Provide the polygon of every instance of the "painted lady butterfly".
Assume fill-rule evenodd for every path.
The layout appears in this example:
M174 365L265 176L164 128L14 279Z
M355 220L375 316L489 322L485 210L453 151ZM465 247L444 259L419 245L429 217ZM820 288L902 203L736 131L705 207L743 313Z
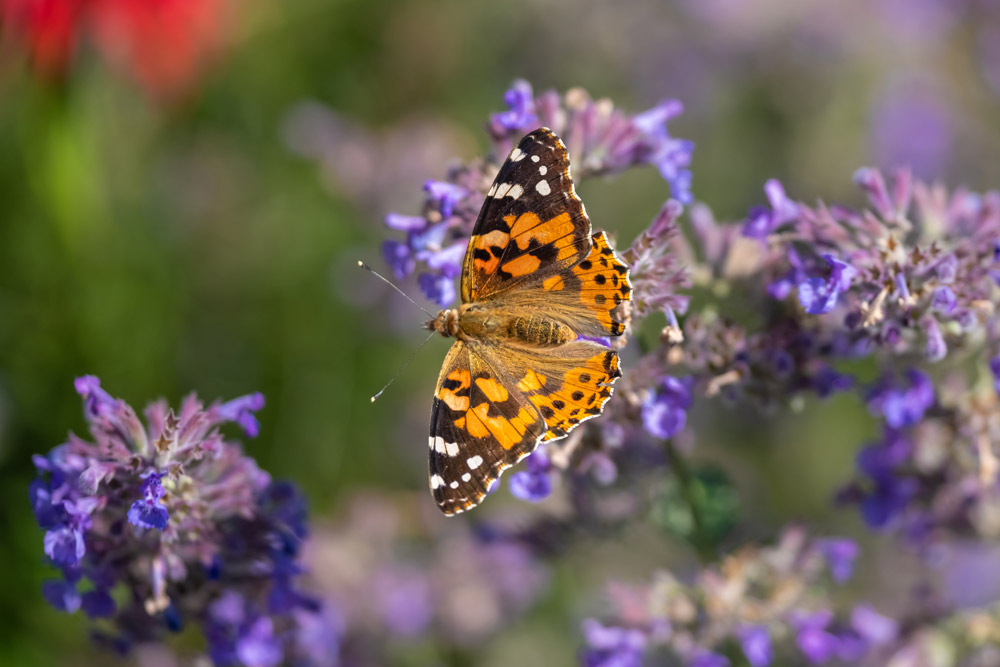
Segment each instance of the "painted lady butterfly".
M430 487L441 511L450 516L478 505L504 471L531 453L540 442L562 438L581 422L600 414L620 373L617 352L591 339L620 336L625 325L612 314L617 306L632 297L627 265L615 254L603 232L593 233L582 202L575 194L566 147L552 131L543 127L525 136L503 164L482 205L465 257L461 283L461 305L426 323L427 328L457 339L447 354L436 387L430 421Z

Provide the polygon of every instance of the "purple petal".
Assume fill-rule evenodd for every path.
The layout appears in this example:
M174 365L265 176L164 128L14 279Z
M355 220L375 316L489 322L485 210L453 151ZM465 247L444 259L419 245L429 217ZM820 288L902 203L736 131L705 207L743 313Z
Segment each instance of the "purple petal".
M282 663L283 653L280 640L274 636L273 623L269 617L261 617L254 622L244 635L237 640L236 647L236 654L243 664L258 667L274 667Z
M878 613L874 608L868 605L858 605L853 610L851 616L851 626L862 637L869 642L876 645L885 644L895 640L899 632L899 623L893 619Z
M427 298L442 308L446 308L456 299L457 295L454 280L446 276L427 273L423 273L418 276L418 285Z
M256 437L259 432L259 424L253 413L263 408L265 404L265 399L262 393L257 392L233 399L215 408L215 413L220 421L232 421L240 425L248 437Z
M81 604L81 596L76 590L75 586L64 581L58 580L48 580L43 583L42 593L46 601L58 610L69 613L73 613L79 609Z
M82 532L71 527L64 527L47 531L43 539L44 551L55 564L61 566L77 566L87 551Z
M144 529L156 528L162 531L166 528L169 517L169 513L167 509L161 502L142 499L134 502L131 506L127 514L127 518L131 524L139 528Z
M75 379L74 385L77 392L85 401L85 412L88 417L94 417L107 414L116 407L117 401L101 388L99 379L95 376L85 375Z
M740 637L741 647L745 656L752 667L767 667L773 660L773 650L770 636L766 628L762 626L747 626L740 631Z
M843 538L830 538L819 541L818 545L827 562L834 580L838 583L845 583L852 575L855 561L859 553L859 548L856 542Z
M516 497L531 502L538 502L550 496L553 489L550 475L544 472L538 473L522 470L511 475L509 484L511 493Z
M429 223L426 218L419 216L407 216L394 213L390 213L385 216L384 222L389 228L401 231L420 231L427 227Z
M90 591L84 594L82 598L82 607L85 613L91 618L109 618L114 614L116 607L114 600L107 591L97 589Z

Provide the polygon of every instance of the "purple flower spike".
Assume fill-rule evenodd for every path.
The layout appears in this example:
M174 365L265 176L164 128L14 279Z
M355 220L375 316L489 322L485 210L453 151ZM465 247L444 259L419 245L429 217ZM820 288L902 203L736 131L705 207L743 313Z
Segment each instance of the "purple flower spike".
M215 412L220 420L235 422L240 425L248 437L256 437L259 432L259 424L253 413L262 409L265 404L265 397L260 393L253 393L229 401L215 408Z
M829 254L822 255L829 267L829 273L826 278L810 277L798 284L798 294L800 302L808 314L824 314L833 310L841 293L849 289L852 280L857 273L855 268Z
M642 417L644 426L649 433L658 438L667 439L672 437L684 429L686 422L686 414L692 403L691 393L687 385L682 381L670 376L664 376L661 380L658 389L648 397L642 407Z
M169 517L168 510L160 500L165 495L165 491L161 484L161 480L165 473L160 473L153 470L143 474L143 482L140 489L145 498L134 501L127 515L130 523L139 528L143 529L156 528L162 531L166 528Z
M535 105L532 87L528 81L518 79L514 82L511 87L504 95L504 101L510 107L508 111L492 114L491 119L493 123L506 131L523 132L530 131L538 125L538 118L535 112Z
M747 626L740 631L740 640L743 653L752 667L767 667L773 662L773 649L770 636L766 628L762 626Z
M859 547L853 540L842 538L831 538L818 541L819 549L824 556L833 578L838 583L844 583L852 576L855 562L859 553Z
M832 616L828 611L824 610L801 619L798 624L799 628L796 643L803 654L812 664L821 664L826 662L836 654L840 643L838 637L826 630Z
M401 231L420 231L426 228L428 224L426 218L419 216L407 216L394 213L390 213L385 216L384 222L389 228Z
M457 298L457 293L453 279L443 275L437 275L429 273L423 273L418 276L418 284L421 290L427 298L442 308L449 306Z

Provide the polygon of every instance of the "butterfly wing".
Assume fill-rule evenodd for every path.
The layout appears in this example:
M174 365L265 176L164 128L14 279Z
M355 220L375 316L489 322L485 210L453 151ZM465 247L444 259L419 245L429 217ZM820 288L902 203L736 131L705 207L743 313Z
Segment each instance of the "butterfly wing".
M612 385L620 375L617 352L590 341L578 341L550 349L534 351L527 349L505 350L501 364L497 349L485 344L458 341L450 350L439 378L432 411L430 431L430 488L439 507L447 515L457 514L479 504L504 471L534 451L538 442L562 438L583 421L599 415L612 393Z
M465 258L461 289L463 302L481 301L493 298L525 283L544 280L584 260L591 251L591 225L581 201L575 194L566 146L550 129L540 128L525 136L512 151L500 169L479 213Z
M431 413L429 445L429 484L438 506L447 515L457 514L479 504L503 470L515 464L529 454L547 429L538 410L516 386L512 386L506 374L499 374L495 369L503 368L485 344L458 341L452 345L439 376Z

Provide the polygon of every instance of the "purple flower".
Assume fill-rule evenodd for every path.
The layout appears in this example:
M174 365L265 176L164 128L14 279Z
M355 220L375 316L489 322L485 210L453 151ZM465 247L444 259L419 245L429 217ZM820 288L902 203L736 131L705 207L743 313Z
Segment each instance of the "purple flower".
M425 631L433 619L433 594L430 582L423 572L414 567L395 567L384 570L376 575L371 585L374 595L377 600L382 621L390 632L400 637L417 637Z
M827 631L826 628L832 618L830 612L825 610L805 616L798 621L798 631L796 642L800 650L812 664L821 664L826 662L835 655L839 647L839 640L837 636Z
M265 397L259 393L253 393L229 401L217 406L213 406L212 410L217 414L219 420L236 422L244 431L247 436L253 438L259 434L259 424L253 412L261 410L265 404Z
M932 317L927 317L922 322L927 338L924 355L927 360L933 362L941 361L947 355L947 346L937 320Z
M850 578L853 572L854 565L859 553L859 547L853 540L842 538L829 538L818 541L818 547L825 558L834 580L838 583L844 583Z
M295 660L299 649L274 628L293 628L297 610L319 611L320 607L294 589L294 579L301 569L296 560L305 534L304 501L291 485L276 483L233 443L224 439L218 427L235 421L251 436L259 430L253 413L264 405L263 395L253 394L204 408L194 395L188 397L176 413L162 401L151 404L145 412L147 425L143 426L130 406L102 391L98 379L88 376L77 381L93 443L74 436L44 457L34 457L39 476L32 482L29 495L40 524L47 529L43 548L53 564L61 568L64 582L46 582L42 593L54 606L69 613L81 608L92 618L105 618L116 633L104 642L123 650L137 643L156 641L192 622L200 625L217 663L274 665ZM241 601L239 622L223 627L215 617L232 599ZM130 593L117 603L109 592L118 587ZM77 583L91 588L79 595ZM163 502L168 488L171 510ZM142 530L129 530L125 520Z
M544 448L540 447L526 459L526 469L515 472L511 477L509 484L511 493L520 499L532 502L538 502L548 497L552 492L552 481L551 477L552 467Z
M254 621L236 642L236 654L242 664L257 667L273 667L283 662L283 650L280 640L275 637L272 618L262 616Z
M393 274L397 280L402 280L409 276L415 269L416 261L414 253L408 245L394 240L385 240L382 245L382 250L383 258L392 270Z
M143 482L139 489L144 498L134 502L128 512L128 519L130 523L142 529L156 528L163 531L166 527L169 517L168 510L160 500L164 496L165 492L160 481L165 474L151 470L143 475Z
M787 197L781 182L775 179L770 179L765 183L764 190L770 204L770 208L759 206L752 208L743 226L743 235L751 238L764 239L780 226L796 219L799 213L798 205Z
M690 390L684 382L671 376L663 376L655 392L651 393L644 402L642 406L642 420L647 431L655 437L666 439L670 438L683 430L686 424L686 417L687 411L691 406L692 400Z
M910 369L906 372L905 383L893 376L886 375L869 393L867 400L869 411L874 415L881 414L890 428L897 429L915 424L923 418L924 414L935 402L934 388L929 377L924 373L915 369Z
M453 279L443 275L437 275L429 273L421 273L418 277L418 284L421 290L427 298L442 308L449 306L457 298L457 293Z
M662 176L671 186L672 197L683 204L689 204L694 201L690 191L691 183L691 173L689 168L694 147L693 142L674 138L669 134L666 125L669 120L683 112L683 105L677 100L666 100L651 109L636 115L633 119L634 125L645 134L642 146L645 161L657 166Z
M857 271L854 267L836 258L830 254L826 253L821 256L826 260L829 270L828 275L824 278L811 276L798 284L798 294L800 302L808 314L822 314L830 312L836 305L841 293L849 289L851 282Z
M874 645L886 644L895 640L899 633L899 624L893 619L878 613L871 606L862 604L854 607L850 618L851 627L866 641Z
M535 113L535 105L532 87L529 82L520 79L515 81L504 95L504 101L510 107L508 111L491 114L491 121L505 131L512 131L522 133L529 131L538 126L538 119Z
M400 231L411 232L416 232L424 230L428 226L428 221L423 216L407 216L394 213L390 213L385 216L384 221L387 227Z
M442 217L446 219L452 216L456 204L468 195L468 191L463 187L450 182L429 180L425 182L424 188L433 204L438 208Z
M687 662L688 667L730 667L731 663L727 657L713 652L705 651L697 654Z
M44 582L42 588L43 596L55 609L68 613L73 613L79 609L81 605L81 596L77 591L75 585L67 581L49 580Z
M595 619L585 619L583 623L583 633L587 647L584 651L582 663L587 667L641 667L646 643L646 636L638 630L603 625Z
M752 667L766 667L773 662L773 649L770 636L766 628L762 626L746 626L741 629L739 634L742 651Z
M940 286L934 290L931 302L931 307L945 314L949 314L955 309L957 302L957 297L951 288L947 286Z

